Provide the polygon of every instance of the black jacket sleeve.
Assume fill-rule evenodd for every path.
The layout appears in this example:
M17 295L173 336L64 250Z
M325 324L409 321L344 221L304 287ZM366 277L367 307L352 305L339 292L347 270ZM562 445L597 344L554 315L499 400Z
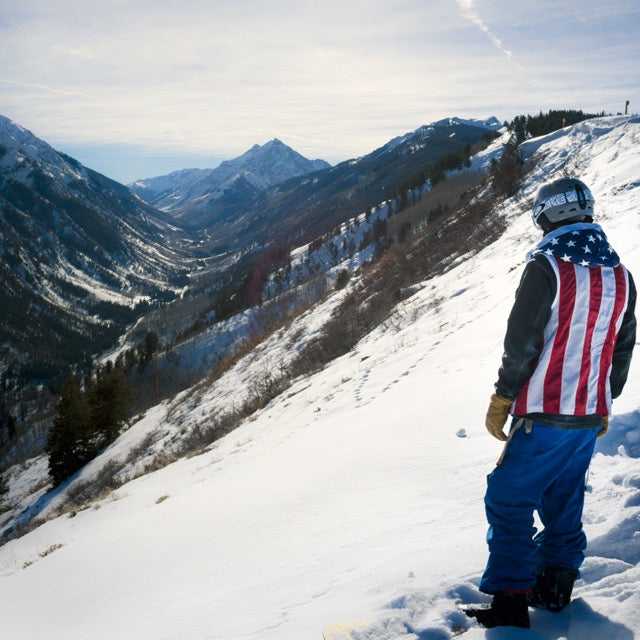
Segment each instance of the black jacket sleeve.
M515 301L508 320L504 344L504 351L496 385L496 394L508 399L515 399L533 372L543 343L544 331L551 313L551 307L556 294L557 283L552 267L544 256L540 255L535 257L526 264L516 295Z
M635 308L637 296L636 288L631 274L629 272L629 295L627 307L616 341L613 354L612 365L610 380L612 398L617 398L621 393L626 382L630 366L632 352L635 345L636 337L636 325Z

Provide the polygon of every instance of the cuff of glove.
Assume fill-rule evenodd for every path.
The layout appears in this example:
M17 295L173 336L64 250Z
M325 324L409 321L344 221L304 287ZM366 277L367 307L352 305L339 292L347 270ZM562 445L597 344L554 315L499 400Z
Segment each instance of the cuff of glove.
M494 393L491 397L491 404L499 408L508 410L512 406L513 400L505 398Z

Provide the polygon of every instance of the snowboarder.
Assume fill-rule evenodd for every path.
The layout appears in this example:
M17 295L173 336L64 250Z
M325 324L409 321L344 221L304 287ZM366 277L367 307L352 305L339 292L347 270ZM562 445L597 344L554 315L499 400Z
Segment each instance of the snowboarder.
M541 186L534 200L532 214L533 222L545 235L529 254L507 325L502 363L486 417L486 426L491 435L506 443L503 454L494 471L489 475L485 498L489 559L480 583L480 590L493 596L491 605L466 610L485 627L505 626L530 627L528 605L558 611L568 604L584 555L586 539L581 523L586 475L597 438L607 431L612 398L619 397L627 378L636 330L635 314L636 289L630 273L622 264L599 225L593 223L594 199L587 185L575 178L560 178ZM537 511L544 529L536 535L533 512ZM510 414L512 418L508 437L503 430Z

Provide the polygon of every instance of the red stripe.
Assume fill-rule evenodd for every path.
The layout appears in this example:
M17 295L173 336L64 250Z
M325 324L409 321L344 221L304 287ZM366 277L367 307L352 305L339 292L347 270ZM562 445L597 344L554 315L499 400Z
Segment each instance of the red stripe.
M512 411L514 415L526 415L529 411L528 412L527 399L528 391L530 383L530 377L523 387L516 399L516 401Z
M603 289L602 269L599 267L589 269L590 290L589 295L589 308L585 335L584 340L582 358L578 385L575 402L575 415L585 415L587 410L588 388L588 382L592 364L592 358L591 349L593 336L601 305Z
M562 377L564 360L576 298L576 280L574 264L557 260L559 272L558 293L559 306L558 311L558 327L555 337L550 360L546 373L544 383L543 412L550 414L559 414L561 403Z
M617 324L621 314L627 303L627 289L625 272L623 267L620 265L614 268L615 281L616 285L614 311L611 318L608 331L601 358L598 388L598 400L596 413L603 415L607 415L609 409L607 405L607 386L609 370L612 362L613 355L617 334Z

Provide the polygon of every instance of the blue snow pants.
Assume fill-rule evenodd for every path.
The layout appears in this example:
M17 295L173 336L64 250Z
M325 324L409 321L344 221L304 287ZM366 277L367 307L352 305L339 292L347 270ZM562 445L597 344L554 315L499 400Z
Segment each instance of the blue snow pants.
M538 571L550 566L578 569L583 562L586 539L582 526L582 514L587 471L593 454L599 427L573 430L550 427L534 422L530 432L523 426L514 432L506 446L503 459L489 476L485 499L486 514L489 527L487 538L489 557L479 590L490 594L499 591L526 591L534 585ZM538 533L534 525L534 511L537 511L544 529Z

